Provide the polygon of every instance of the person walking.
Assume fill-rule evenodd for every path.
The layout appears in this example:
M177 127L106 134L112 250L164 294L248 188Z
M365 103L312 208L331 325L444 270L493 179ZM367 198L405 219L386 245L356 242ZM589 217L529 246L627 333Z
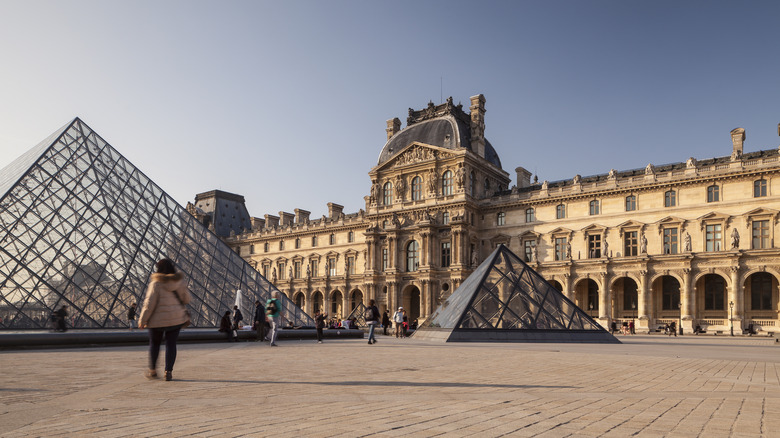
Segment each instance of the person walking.
M377 342L374 334L376 326L379 324L379 311L375 304L375 300L371 299L368 306L366 307L364 316L366 321L366 323L369 327L368 343L369 345L373 344Z
M137 309L137 303L132 303L129 309L128 310L127 315L129 326L129 330L132 331L136 328L137 328L136 313Z
M395 324L395 337L397 338L401 337L402 339L404 334L403 329L403 320L404 316L403 311L403 307L399 307L397 311L393 314L393 321Z
M325 320L327 319L328 315L321 312L321 311L317 310L314 317L317 336L317 342L322 344L323 338L323 330L325 326Z
M60 332L67 332L66 321L68 314L67 310L68 306L67 305L63 305L58 310L54 312L53 316L54 322L54 330Z
M271 318L271 333L270 346L277 346L276 341L282 314L280 302L278 298L279 294L279 291L274 291L271 298L266 302L266 314Z
M162 259L156 263L156 273L151 274L151 279L139 318L139 328L148 328L150 341L149 348L149 368L146 374L147 378L152 379L158 378L156 367L163 336L166 342L164 376L166 381L172 381L172 373L177 353L177 340L182 326L189 322L189 316L186 310L186 306L190 301L190 294L182 274L176 271L174 263L169 259Z
M232 327L233 325L234 334L236 342L238 342L238 330L240 330L241 324L243 320L243 316L240 310L236 304L233 309L233 322Z
M261 302L258 300L256 300L255 304L254 319L253 317L256 333L256 341L261 341L265 339L265 324L266 320L265 309Z
M382 318L383 335L387 336L387 330L390 325L390 322L389 313L386 309L383 313Z

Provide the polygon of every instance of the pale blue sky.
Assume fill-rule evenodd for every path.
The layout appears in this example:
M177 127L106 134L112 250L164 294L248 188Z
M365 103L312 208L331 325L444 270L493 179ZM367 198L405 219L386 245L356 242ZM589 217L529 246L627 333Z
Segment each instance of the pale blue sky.
M251 215L306 209L316 218L327 212L326 202L343 204L347 213L363 208L370 183L367 175L385 142L385 120L398 116L405 123L409 106L417 109L450 96L467 107L470 95L486 95L486 134L514 182L514 168L522 165L546 181L681 161L730 155L730 129L740 126L747 130L745 152L778 147L780 111L780 1L652 1L72 1L0 0L0 168L7 164L77 115L183 205L200 192L217 189L244 194Z

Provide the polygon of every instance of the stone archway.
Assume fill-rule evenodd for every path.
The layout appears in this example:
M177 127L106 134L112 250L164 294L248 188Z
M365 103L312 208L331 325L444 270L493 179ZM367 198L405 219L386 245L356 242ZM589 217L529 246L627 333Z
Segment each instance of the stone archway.
M407 286L402 293L401 304L406 311L409 325L411 326L414 320L420 318L421 304L421 293L419 288L415 285Z
M315 291L312 295L312 312L315 313L319 311L321 311L320 312L324 310L324 303L323 294L319 291Z
M299 291L294 296L294 302L296 306L298 306L301 310L305 309L306 300L305 295L304 293Z
M590 316L595 319L599 317L599 287L595 280L589 278L585 278L577 282L575 286L575 301L578 306Z
M337 317L341 319L345 317L343 305L343 295L341 291L337 290L331 292L330 301L331 306L330 313L331 317Z
M355 308L361 304L361 303L365 305L368 303L364 301L364 295L362 291L358 289L354 289L350 294L350 305L349 312L351 313Z
M777 311L779 306L778 285L778 280L772 273L760 271L751 273L746 277L743 289L744 317L746 323L748 327L752 324L754 330L773 331L780 329L778 326Z

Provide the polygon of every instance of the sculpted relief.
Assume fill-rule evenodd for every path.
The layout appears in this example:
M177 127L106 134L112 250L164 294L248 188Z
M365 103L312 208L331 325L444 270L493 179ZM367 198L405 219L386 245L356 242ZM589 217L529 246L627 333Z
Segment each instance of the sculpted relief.
M416 146L400 154L394 161L394 166L398 167L412 164L436 159L437 157L444 158L448 158L452 155L438 151L423 147Z

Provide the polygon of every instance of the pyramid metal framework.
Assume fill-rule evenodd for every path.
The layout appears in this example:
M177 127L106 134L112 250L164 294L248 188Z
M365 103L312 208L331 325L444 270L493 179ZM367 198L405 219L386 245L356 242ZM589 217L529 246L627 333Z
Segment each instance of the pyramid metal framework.
M545 280L535 271L505 246L501 244L460 286L414 334L414 338L454 341L505 341L528 342L599 342L618 343L617 339L605 330L594 320Z
M142 303L154 263L161 258L171 258L187 280L193 298L189 305L194 327L216 327L222 315L236 303L236 290L242 290L242 308L252 310L255 299L265 302L276 288L83 122L78 117L0 171L0 329L26 329L47 328L50 314L64 304L69 306L68 326L78 328L127 328L126 312L133 302ZM285 325L314 326L314 320L280 292Z
M349 320L354 318L356 323L358 327L366 327L365 312L366 306L361 302L359 302L349 315L345 318Z

